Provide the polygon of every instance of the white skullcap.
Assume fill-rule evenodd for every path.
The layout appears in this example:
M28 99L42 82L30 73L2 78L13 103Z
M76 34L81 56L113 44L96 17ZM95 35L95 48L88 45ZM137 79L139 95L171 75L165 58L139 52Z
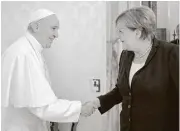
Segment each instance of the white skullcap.
M45 9L39 9L33 12L32 13L30 17L29 23L40 20L48 16L52 15L56 14L55 13L49 10Z

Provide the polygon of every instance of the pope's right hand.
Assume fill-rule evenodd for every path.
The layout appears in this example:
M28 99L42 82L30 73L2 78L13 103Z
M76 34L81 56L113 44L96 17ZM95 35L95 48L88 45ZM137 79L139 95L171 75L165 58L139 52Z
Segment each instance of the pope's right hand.
M99 106L100 108L100 103L98 98L95 99L95 100L87 102L82 105L81 114L82 116L86 117L92 115Z

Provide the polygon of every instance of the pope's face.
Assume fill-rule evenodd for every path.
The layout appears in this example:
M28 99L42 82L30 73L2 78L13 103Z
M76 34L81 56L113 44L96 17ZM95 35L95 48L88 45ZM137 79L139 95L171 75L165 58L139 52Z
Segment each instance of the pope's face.
M54 39L58 37L59 22L56 16L57 15L53 15L46 17L46 18L39 21L38 27L38 31L37 31L39 39L40 39L40 43L43 47L44 48L50 48L52 43L53 43Z

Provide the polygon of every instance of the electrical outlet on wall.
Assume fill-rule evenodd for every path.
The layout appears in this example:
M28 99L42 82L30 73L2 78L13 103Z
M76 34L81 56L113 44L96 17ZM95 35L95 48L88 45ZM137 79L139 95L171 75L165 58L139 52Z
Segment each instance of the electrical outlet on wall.
M91 82L91 87L94 92L100 92L100 88L101 84L100 83L100 79L92 79Z

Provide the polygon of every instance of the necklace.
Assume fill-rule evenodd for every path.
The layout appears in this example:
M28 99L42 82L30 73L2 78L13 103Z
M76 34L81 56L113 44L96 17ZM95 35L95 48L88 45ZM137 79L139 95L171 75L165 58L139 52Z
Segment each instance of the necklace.
M135 55L135 59L141 59L142 58L151 50L152 46L153 45L150 45L143 54L137 55L139 56Z

